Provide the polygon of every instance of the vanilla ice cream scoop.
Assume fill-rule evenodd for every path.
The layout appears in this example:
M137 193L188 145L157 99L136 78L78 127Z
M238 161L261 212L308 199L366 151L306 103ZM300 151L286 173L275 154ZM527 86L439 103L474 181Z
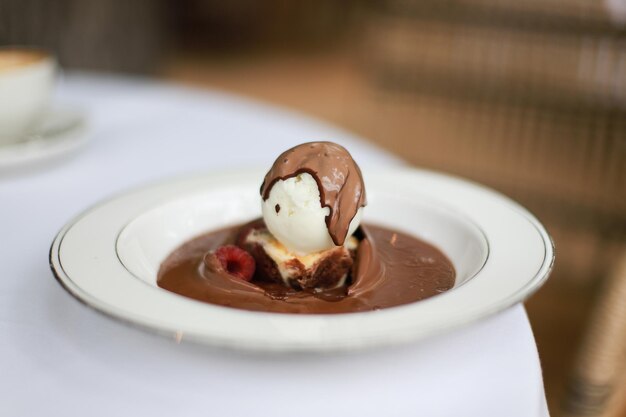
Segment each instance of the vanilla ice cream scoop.
M304 255L336 247L329 233L326 223L326 218L330 213L330 207L321 207L320 194L316 180L308 173L301 173L296 176L285 180L279 180L273 185L268 198L262 202L262 213L266 225L273 236L292 252L299 255ZM359 225L362 209L360 208L350 223L347 236L351 236Z
M366 203L361 171L345 148L330 142L312 142L297 146L280 155L266 176L261 189L263 218L269 230L279 242L295 254L304 255L343 245L347 237L351 236L359 225L363 207Z

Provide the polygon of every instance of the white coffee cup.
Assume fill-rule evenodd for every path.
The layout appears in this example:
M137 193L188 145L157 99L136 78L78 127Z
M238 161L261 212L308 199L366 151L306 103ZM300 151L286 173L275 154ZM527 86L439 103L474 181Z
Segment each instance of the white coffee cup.
M0 146L25 140L37 129L50 102L55 75L56 61L50 54L40 50L23 47L5 47L0 49Z

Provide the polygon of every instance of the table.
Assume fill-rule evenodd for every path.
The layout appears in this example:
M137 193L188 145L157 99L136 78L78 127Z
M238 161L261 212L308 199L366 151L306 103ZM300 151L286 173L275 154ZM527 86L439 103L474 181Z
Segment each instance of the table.
M57 102L83 107L90 114L90 144L78 155L53 165L0 178L0 264L3 268L0 296L0 415L133 416L341 416L548 416L536 346L524 308L521 304L473 325L417 343L371 351L326 355L275 355L242 353L183 343L146 333L106 318L75 301L54 281L46 259L52 238L66 221L97 201L125 189L172 176L246 166L267 167L278 153L296 143L311 140L334 140L347 146L362 168L402 162L349 133L298 114L220 92L201 92L137 78L125 78L82 73L67 75L58 90Z

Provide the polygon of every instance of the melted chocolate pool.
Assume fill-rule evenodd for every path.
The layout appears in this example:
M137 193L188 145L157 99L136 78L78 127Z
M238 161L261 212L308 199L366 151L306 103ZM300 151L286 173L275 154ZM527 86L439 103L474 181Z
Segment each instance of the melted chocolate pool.
M222 245L232 243L240 227L227 228L205 234L184 244L173 252L161 265L157 281L158 286L181 295L209 303L248 310L272 312L314 314L343 313L375 310L415 302L443 292L453 287L455 280L454 267L444 254L432 245L404 233L373 225L362 225L361 232L363 238L359 246L354 273L345 287L321 292L300 291L286 288L278 284L264 282L254 278L250 283L226 274L213 273L204 269L203 257L206 253Z

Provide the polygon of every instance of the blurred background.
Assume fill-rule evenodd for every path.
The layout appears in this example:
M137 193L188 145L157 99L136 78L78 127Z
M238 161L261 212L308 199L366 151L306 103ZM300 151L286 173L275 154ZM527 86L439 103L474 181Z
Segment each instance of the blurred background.
M0 0L0 45L37 45L55 51L63 68L145 75L202 88L219 88L307 113L352 131L417 166L441 170L482 182L522 202L545 223L554 238L558 256L552 280L526 303L540 353L549 407L553 416L582 415L626 416L625 344L626 338L626 1L622 0L317 0L288 1L114 0Z

